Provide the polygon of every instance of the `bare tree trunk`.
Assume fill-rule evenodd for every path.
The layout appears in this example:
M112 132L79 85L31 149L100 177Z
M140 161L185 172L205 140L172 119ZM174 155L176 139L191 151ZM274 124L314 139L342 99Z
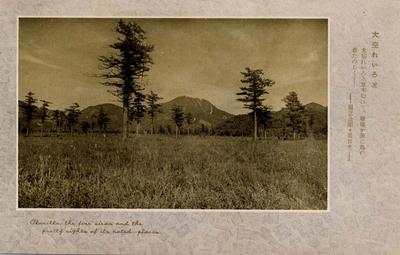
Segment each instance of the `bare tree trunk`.
M128 107L124 105L123 108L123 124L122 135L122 139L125 140L128 136Z
M256 112L255 109L253 114L254 118L254 135L253 139L256 140L257 138L257 119Z
M140 135L139 134L139 127L140 123L138 122L137 121L136 128L136 136Z
M176 135L176 138L178 138L178 126L176 124L176 133L175 131Z
M152 118L151 121L151 135L155 134L154 133L154 118Z
M296 132L297 131L293 130L293 140L297 139L296 138Z
M102 129L103 133L103 137L106 137L106 128L104 124L103 125Z
M26 136L29 136L29 124L26 130Z

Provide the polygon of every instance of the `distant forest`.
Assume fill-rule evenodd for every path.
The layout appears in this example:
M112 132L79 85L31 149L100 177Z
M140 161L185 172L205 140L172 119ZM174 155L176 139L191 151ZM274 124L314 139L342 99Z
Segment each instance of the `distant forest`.
M175 135L175 123L170 119L168 107L172 105L180 105L184 112L190 112L193 119L191 123L184 122L181 129L181 135L210 135L233 136L252 136L253 123L251 114L233 115L225 112L217 108L205 100L187 97L179 97L169 102L161 104L161 112L154 121L154 133ZM47 110L47 117L44 123L43 132L43 136L54 136L63 134L70 135L72 127L73 134L121 133L122 127L122 107L112 104L100 104L102 105L90 106L80 111L77 121L73 124L69 123L66 114L60 110ZM299 131L298 138L312 137L320 139L326 138L327 134L327 108L315 103L305 104L303 115L304 122ZM293 134L288 115L288 110L284 108L279 111L271 111L271 121L266 128L261 125L258 131L260 136L269 138L274 137L281 139L293 139L292 134ZM35 106L31 126L31 132L39 136L42 130L41 111L41 107ZM24 116L24 109L27 104L23 101L19 101L19 133L26 134L27 128L27 122ZM151 134L150 118L145 116L138 134ZM136 129L134 126L130 131L132 134L136 133Z

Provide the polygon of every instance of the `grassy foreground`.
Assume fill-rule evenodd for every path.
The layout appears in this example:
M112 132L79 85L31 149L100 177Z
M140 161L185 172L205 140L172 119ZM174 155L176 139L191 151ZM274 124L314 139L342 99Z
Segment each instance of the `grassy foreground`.
M78 137L19 137L19 208L138 208L239 209L327 209L327 142L316 140L286 141L267 141L261 140L254 143L249 138L221 137L182 137L178 139L167 136L143 136L129 139L126 143L122 143L120 136L104 137L76 136Z

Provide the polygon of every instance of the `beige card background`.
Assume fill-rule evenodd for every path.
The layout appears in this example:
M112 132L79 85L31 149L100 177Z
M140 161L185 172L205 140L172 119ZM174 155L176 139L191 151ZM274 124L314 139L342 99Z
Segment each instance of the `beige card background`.
M104 1L60 1L46 0L30 1L0 0L0 84L1 90L0 117L0 252L39 253L168 254L400 254L400 156L399 134L400 124L400 89L399 85L400 69L400 1L350 1L343 0L329 1L254 1L175 1L157 0L136 1L130 0ZM17 83L16 78L17 16L167 16L214 17L328 17L330 29L330 97L329 108L330 120L329 159L330 163L329 190L329 210L320 212L284 211L230 212L150 210L45 210L16 210L16 111ZM352 83L352 65L351 52L353 47L371 47L371 34L374 30L380 32L379 87L375 89L369 88L367 94L367 123L366 156L360 156L357 151L356 137L352 162L347 161L347 135L346 122L348 97ZM32 218L62 220L67 219L92 221L97 219L108 220L140 220L147 228L161 231L159 235L68 235L49 235L40 233L42 228L28 224ZM359 104L354 106L357 113Z

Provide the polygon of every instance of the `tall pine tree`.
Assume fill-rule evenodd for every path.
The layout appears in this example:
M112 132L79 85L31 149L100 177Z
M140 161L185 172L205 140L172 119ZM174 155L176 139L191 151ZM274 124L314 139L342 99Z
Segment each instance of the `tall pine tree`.
M253 70L247 67L244 72L241 72L244 78L240 81L247 86L240 87L241 92L236 94L241 97L236 100L244 102L244 108L250 109L253 117L253 136L254 140L257 139L257 111L263 107L262 103L265 99L262 97L266 94L269 94L265 87L270 87L276 83L269 79L263 77L264 74L262 69L257 69Z
M129 116L130 107L132 103L132 95L138 98L138 93L141 93L139 89L140 85L139 80L145 73L149 71L149 65L153 63L150 54L154 49L153 45L146 43L145 31L141 27L135 23L120 20L115 28L118 35L117 42L109 46L115 51L109 56L102 56L98 59L101 63L100 67L103 72L100 76L106 80L102 84L112 87L111 93L121 100L123 109L123 131L122 129L123 139L127 138L128 134Z

